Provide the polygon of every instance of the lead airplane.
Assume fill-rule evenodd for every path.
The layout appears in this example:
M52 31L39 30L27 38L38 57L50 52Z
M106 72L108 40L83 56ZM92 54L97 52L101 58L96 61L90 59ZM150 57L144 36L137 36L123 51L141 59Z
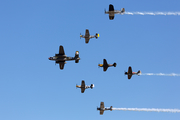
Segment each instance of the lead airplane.
M124 14L125 13L125 9L123 8L120 10L114 10L114 7L111 3L109 6L109 11L106 11L105 9L105 14L109 14L109 19L112 20L114 19L114 15L117 14Z
M104 102L101 102L100 105L99 109L97 106L97 110L100 110L100 115L104 115L103 114L105 110L109 110L112 111L112 106L109 108L105 108L104 106Z
M103 71L105 71L109 68L108 67L114 66L115 68L117 64L116 63L110 64L107 63L106 59L103 59L103 64L98 64L99 67L103 67Z
M123 73L126 75L128 75L128 79L131 79L132 75L138 75L138 77L141 73L140 69L138 72L132 72L132 70L131 66L129 66L128 71L128 72Z
M81 88L81 93L84 93L85 89L90 88L92 89L94 86L94 84L90 84L92 85L90 86L85 85L85 81L83 80L82 79L81 85L76 85L77 88Z
M90 35L88 28L87 30L86 28L85 35L81 35L80 33L80 38L83 37L81 38L85 38L85 43L88 43L90 39L95 37L96 39L100 36L99 35L97 32L96 35Z
M76 51L75 53L75 57L67 57L65 54L63 46L60 46L59 49L59 54L55 54L55 56L47 58L50 60L54 61L58 64L59 64L60 69L62 70L64 68L64 64L67 63L64 61L68 61L75 60L75 63L78 63L80 59L79 56L79 51Z

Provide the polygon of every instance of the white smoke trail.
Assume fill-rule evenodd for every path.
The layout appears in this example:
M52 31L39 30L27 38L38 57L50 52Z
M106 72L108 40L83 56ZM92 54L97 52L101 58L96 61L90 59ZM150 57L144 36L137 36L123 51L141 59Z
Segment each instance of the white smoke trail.
M152 75L157 76L180 76L180 74L173 73L169 74L161 73L142 73L138 75L145 75L154 76Z
M150 108L152 109L148 108L112 108L112 110L116 110L127 111L140 111L153 112L168 112L177 113L175 112L180 113L180 109L164 109Z
M180 15L180 12L126 12L123 14L132 15Z

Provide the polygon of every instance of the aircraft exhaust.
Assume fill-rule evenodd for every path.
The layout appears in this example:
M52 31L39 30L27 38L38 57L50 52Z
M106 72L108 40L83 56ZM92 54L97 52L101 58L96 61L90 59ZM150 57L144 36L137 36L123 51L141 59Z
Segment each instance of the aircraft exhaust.
M172 73L168 74L162 73L143 73L139 74L142 75L155 76L180 76L180 74Z
M180 15L180 12L126 12L123 14L132 15Z
M125 111L140 111L153 112L167 112L176 113L180 113L180 109L165 109L151 108L112 108L112 110L116 110Z

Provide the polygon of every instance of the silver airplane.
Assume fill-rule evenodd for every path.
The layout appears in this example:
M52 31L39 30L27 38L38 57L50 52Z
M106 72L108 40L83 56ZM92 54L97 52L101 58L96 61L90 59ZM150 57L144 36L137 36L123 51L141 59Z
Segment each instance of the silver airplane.
M90 86L85 85L85 81L83 80L82 79L81 85L76 85L76 88L81 88L81 93L84 93L85 89L90 88L92 89L94 86L94 84L90 84L92 85Z
M112 106L109 108L105 108L104 106L104 102L101 102L100 105L99 109L97 106L97 110L100 110L100 115L104 115L103 114L105 110L109 110L112 111Z
M103 59L103 64L98 64L99 67L103 67L103 71L105 71L109 68L108 67L114 66L115 68L117 64L116 63L110 64L107 63L106 59Z
M68 57L66 56L62 45L61 47L60 45L59 50L59 54L55 54L55 56L47 58L50 60L52 60L59 64L60 69L62 70L64 68L64 64L67 63L64 61L68 61L75 60L75 63L78 63L80 59L79 56L79 51L76 51L75 53L75 57Z
M85 35L81 35L81 32L80 34L80 38L83 37L81 38L85 38L85 43L88 43L90 39L95 37L96 39L100 36L99 35L97 32L96 35L90 35L88 28L87 30L86 28Z
M132 70L131 66L129 66L128 71L128 72L123 73L126 75L128 75L128 79L131 79L132 75L139 75L137 76L141 75L141 71L140 70L137 72L132 72Z
M109 6L109 11L106 11L105 9L105 14L109 14L109 19L112 20L114 19L114 14L124 14L125 10L123 7L121 10L114 10L114 7L111 3Z

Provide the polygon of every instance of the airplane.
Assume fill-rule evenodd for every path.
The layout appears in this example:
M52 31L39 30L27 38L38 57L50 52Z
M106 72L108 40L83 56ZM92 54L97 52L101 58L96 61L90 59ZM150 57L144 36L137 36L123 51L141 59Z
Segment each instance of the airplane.
M111 3L109 6L109 11L106 11L105 9L105 14L109 14L109 19L112 20L114 19L114 14L124 14L125 13L125 9L123 8L120 10L114 10L114 7Z
M97 110L100 110L100 115L104 115L103 114L105 110L109 110L112 111L112 106L109 108L105 108L104 106L104 102L101 102L100 105L99 109L97 106Z
M90 35L88 28L87 30L86 28L85 35L81 35L81 32L80 34L80 38L83 37L81 38L85 38L85 43L88 43L90 41L88 40L95 37L96 39L100 36L99 35L97 32L96 35Z
M61 70L64 68L64 64L67 63L65 61L75 60L75 63L78 63L80 59L79 56L79 51L76 51L75 53L75 57L67 57L65 54L63 46L61 45L59 48L59 54L55 54L55 56L47 58L50 60L56 61L55 62L55 64L58 63Z
M116 63L112 64L108 64L106 60L107 59L103 59L103 64L98 64L99 67L103 67L103 71L105 71L109 68L108 67L114 66L115 68L117 64Z
M128 71L128 72L123 73L126 75L128 75L128 79L131 79L132 75L136 75L135 74L139 76L141 73L140 69L138 72L132 72L132 70L131 66L129 66Z
M85 85L85 81L83 80L82 79L81 85L76 85L76 88L81 88L81 93L84 93L85 89L90 88L92 89L94 86L94 84L90 84L92 85L90 86Z

